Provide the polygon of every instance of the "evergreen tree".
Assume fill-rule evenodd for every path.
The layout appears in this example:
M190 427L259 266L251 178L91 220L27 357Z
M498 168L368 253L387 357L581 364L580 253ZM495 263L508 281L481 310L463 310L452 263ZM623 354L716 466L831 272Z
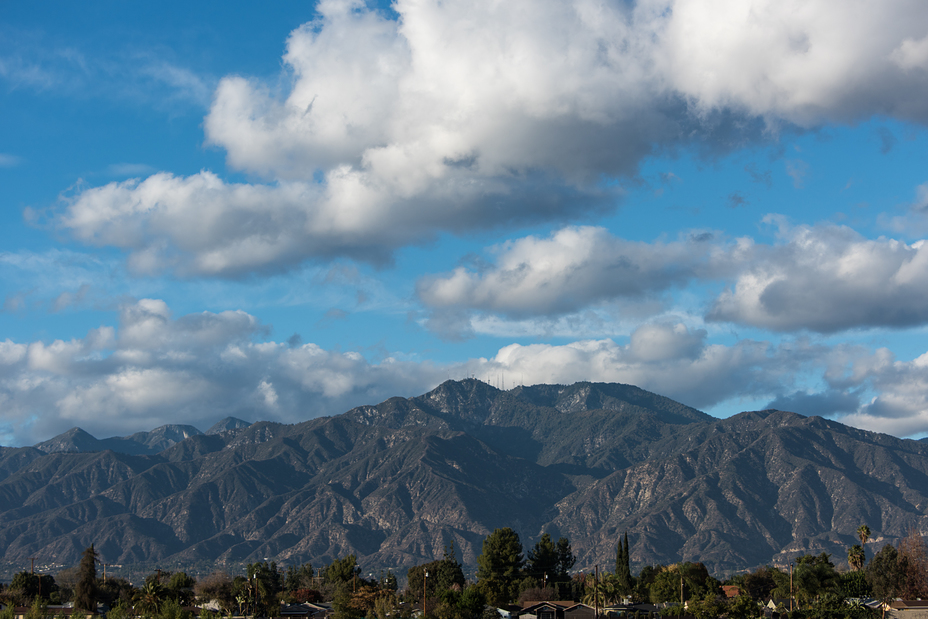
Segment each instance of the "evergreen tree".
M416 600L420 599L423 592L423 585L426 589L426 594L429 599L439 596L456 586L462 590L466 583L462 565L457 561L453 542L445 547L443 559L438 560L410 568L407 573L408 589ZM429 573L426 579L425 573Z
M624 542L621 537L618 544L616 567L615 572L617 582L616 584L617 588L621 594L626 595L630 594L634 588L630 568L630 558L628 537L626 532L624 536Z
M79 567L78 579L75 590L74 603L75 609L91 613L96 612L96 568L97 554L92 545L84 551Z
M569 540L564 537L558 539L557 548L557 552L558 558L556 574L556 578L558 582L566 582L570 580L569 572L573 567L576 562L576 558L572 552Z
M477 576L480 588L486 596L489 604L499 607L516 598L518 583L522 575L523 558L521 542L517 533L509 527L497 529L484 540L481 554L478 558Z
M528 553L526 569L527 574L545 585L556 578L559 565L558 549L548 533L544 533L541 538Z

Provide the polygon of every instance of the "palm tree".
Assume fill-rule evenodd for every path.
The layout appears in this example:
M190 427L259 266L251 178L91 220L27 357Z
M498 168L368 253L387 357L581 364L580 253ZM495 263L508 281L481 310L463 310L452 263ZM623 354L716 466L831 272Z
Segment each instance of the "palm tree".
M861 547L864 547L871 534L871 530L869 528L866 524L863 524L858 527L857 532L858 537L861 541Z
M855 545L848 549L848 564L856 571L862 570L865 560L865 553L861 545Z
M601 608L621 602L621 593L618 580L614 574L605 573L600 575L599 582L595 583L593 575L587 575L586 588L587 593L584 596L582 601L589 605L596 605Z
M146 582L136 595L136 603L140 611L146 616L153 616L159 612L163 595L163 588L157 580L151 579Z

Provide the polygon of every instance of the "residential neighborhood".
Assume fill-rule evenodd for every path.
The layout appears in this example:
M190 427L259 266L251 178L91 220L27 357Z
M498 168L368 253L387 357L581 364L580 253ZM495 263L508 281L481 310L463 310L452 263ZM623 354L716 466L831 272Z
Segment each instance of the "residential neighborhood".
M700 562L645 566L636 576L631 575L628 533L617 539L615 565L585 573L572 570L576 561L568 539L545 535L525 553L518 535L510 528L497 529L485 538L475 579L466 578L453 543L446 546L443 558L410 568L401 580L391 571L366 577L353 554L317 568L307 564L284 567L266 562L248 564L245 574L233 576L220 570L196 579L184 572L155 571L139 583L97 573L99 558L93 547L86 548L80 565L55 577L23 570L0 590L0 619L88 618L127 619L208 619L258 617L290 619L635 619L668 617L700 619L731 618L808 619L928 618L928 556L922 536L915 531L896 548L889 543L867 557L870 528L863 524L856 530L861 543L848 549L846 563L825 553L799 556L784 567L764 566L717 579Z

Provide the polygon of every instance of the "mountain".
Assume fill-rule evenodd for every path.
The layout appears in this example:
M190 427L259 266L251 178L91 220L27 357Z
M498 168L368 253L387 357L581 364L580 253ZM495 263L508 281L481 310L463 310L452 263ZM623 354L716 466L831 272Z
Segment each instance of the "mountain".
M36 448L45 453L73 452L82 453L110 450L120 453L133 455L156 454L190 437L202 434L197 428L187 425L165 425L148 432L139 432L127 437L115 437L98 440L80 428L76 427L47 441L37 444ZM229 417L226 422L233 425L239 421Z
M209 428L206 432L207 435L220 434L220 433L232 431L248 427L251 423L232 417L226 417Z
M160 565L231 564L268 558L283 564L310 562L317 566L349 553L357 554L365 570L402 569L439 557L452 539L472 570L484 537L496 527L510 526L519 533L527 550L545 532L570 538L580 568L613 566L617 538L628 530L633 565L698 559L716 571L742 569L809 552L830 552L842 561L860 523L871 526L874 547L904 536L911 527L923 527L928 503L928 444L855 429L832 421L780 411L747 412L722 420L630 385L585 383L520 387L505 392L471 379L447 382L420 397L398 398L294 425L225 419L204 434L188 426L165 426L151 432L99 440L77 428L34 447L0 448L0 561L21 570L28 557L65 565L77 563L83 548L93 543L107 562L124 564L156 562Z

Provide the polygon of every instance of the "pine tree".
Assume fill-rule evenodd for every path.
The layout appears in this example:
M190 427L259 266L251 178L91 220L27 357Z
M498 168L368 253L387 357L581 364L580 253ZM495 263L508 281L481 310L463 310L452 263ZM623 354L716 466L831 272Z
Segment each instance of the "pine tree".
M74 605L75 609L81 610L85 612L96 613L96 596L97 592L96 581L96 568L97 554L94 549L93 544L89 548L85 549L79 566L78 581L75 588Z

